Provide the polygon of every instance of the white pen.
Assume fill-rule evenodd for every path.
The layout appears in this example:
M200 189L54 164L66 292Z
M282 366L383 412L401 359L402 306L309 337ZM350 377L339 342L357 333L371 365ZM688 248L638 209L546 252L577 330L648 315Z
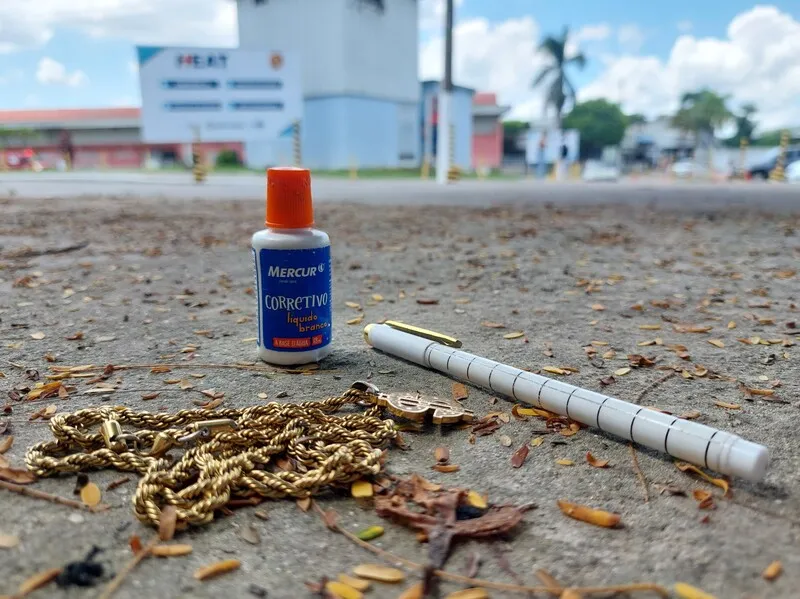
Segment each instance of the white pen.
M457 339L394 321L383 324L368 324L364 330L365 341L375 349L471 383L491 391L557 414L688 462L722 473L760 482L765 476L769 461L768 448L727 432L650 409L516 368L459 350L461 343Z

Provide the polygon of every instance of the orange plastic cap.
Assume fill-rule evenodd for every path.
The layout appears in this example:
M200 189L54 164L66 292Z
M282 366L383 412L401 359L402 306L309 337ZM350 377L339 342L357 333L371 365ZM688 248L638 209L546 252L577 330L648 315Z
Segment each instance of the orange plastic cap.
M314 223L310 173L309 169L289 167L280 167L267 169L266 212L266 226L270 228L304 228L311 227Z

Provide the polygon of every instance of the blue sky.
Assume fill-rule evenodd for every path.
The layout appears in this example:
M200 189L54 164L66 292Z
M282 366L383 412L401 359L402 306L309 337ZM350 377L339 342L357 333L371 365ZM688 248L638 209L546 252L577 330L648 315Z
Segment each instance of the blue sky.
M776 11L748 29L748 37L735 48L727 38L729 24L739 16L753 11L756 3L744 0L675 0L653 3L618 0L458 0L457 23L466 31L468 23L484 23L483 35L495 49L493 57L476 54L476 49L456 46L457 73L470 71L472 80L456 82L498 92L504 102L517 106L529 102L527 82L502 81L495 74L505 57L502 23L528 23L532 38L542 33L559 33L566 22L574 32L591 32L579 45L591 58L585 71L573 74L576 85L594 96L610 90L614 77L623 78L635 89L647 87L648 68L657 68L663 86L696 84L717 72L713 65L692 63L715 51L720 62L737 53L754 53L761 43L785 49L800 28L800 0L775 0L769 3ZM234 45L236 40L232 1L224 0L128 0L98 3L91 0L37 0L42 19L30 18L5 4L0 9L0 73L0 109L117 106L138 104L138 82L134 66L134 43ZM442 28L433 26L430 19L443 0L419 0L421 14L429 17L420 32L422 73L439 66L435 48ZM758 80L770 70L783 73L796 65L800 70L800 51L792 45L797 62L766 65L761 74L751 74L736 89L730 73L718 80L724 91L748 93L747 86L769 88L771 82ZM685 56L669 63L677 39L682 35L716 40L716 47L697 46L697 57ZM768 19L777 22L779 12L784 38L773 40ZM648 101L667 105L678 91L669 91ZM194 22L187 22L185 6L196 6ZM638 110L639 91L634 98L619 98ZM517 38L517 55L532 42ZM683 76L695 67L697 76ZM755 39L760 31L764 40ZM522 68L523 78L530 75Z

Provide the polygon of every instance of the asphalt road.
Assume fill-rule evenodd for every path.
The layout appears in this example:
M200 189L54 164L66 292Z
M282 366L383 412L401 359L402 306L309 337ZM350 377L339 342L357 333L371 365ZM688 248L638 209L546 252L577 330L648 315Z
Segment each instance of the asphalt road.
M760 183L716 183L677 181L660 178L625 180L617 183L545 182L529 179L512 181L504 180L467 180L441 187L434 182L411 179L395 179L391 180L318 178L313 181L316 201L354 202L372 204L411 205L459 205L476 207L501 204L538 205L550 202L573 205L606 205L614 202L639 205L653 203L660 206L702 211L723 209L733 206L756 206L769 211L794 211L800 201L800 186ZM142 173L98 172L49 173L5 173L0 176L0 197L10 194L23 197L77 197L101 195L162 197L170 199L205 200L237 199L262 201L264 194L264 180L261 176L241 174L212 174L205 183L195 184L188 173Z

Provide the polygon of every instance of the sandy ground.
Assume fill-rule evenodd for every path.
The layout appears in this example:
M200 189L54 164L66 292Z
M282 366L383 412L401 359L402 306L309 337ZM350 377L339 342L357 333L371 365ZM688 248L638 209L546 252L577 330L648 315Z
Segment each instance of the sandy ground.
M546 434L521 468L511 468L511 452L539 435L543 421L517 422L513 417L494 434L469 442L469 430L403 433L410 449L389 451L388 471L402 476L414 472L448 485L486 492L491 502L535 502L518 531L503 542L461 544L456 548L446 568L461 573L476 550L483 558L480 577L536 584L534 571L545 568L565 585L689 582L720 598L795 597L800 585L797 276L793 274L800 258L800 218L732 208L701 213L627 205L596 207L371 207L350 204L321 204L317 224L331 234L334 256L335 354L310 376L282 374L267 376L205 367L184 372L206 375L185 391L163 382L175 375L133 370L113 374L117 391L107 397L84 395L84 382L66 400L16 401L7 392L34 382L7 361L47 374L51 365L156 363L191 359L195 365L253 360L256 336L249 237L264 219L261 202L185 202L152 198L1 200L0 249L0 379L9 431L16 440L4 457L21 466L26 448L50 435L47 423L29 417L51 403L60 413L103 403L161 412L193 407L203 388L225 391L224 407L253 405L286 391L283 401L315 400L342 392L356 379L369 379L384 390L450 395L452 380L384 355L364 345L361 326L389 317L452 333L465 341L465 349L535 371L548 366L576 368L560 379L677 414L699 411L699 420L768 446L774 456L767 480L761 484L732 480L733 497L677 469L670 458L640 449L638 458L648 486L648 503L624 442L589 430L568 437ZM327 530L317 515L303 513L290 501L266 502L267 522L255 518L250 507L181 535L195 550L189 557L145 560L124 582L116 597L247 597L252 583L281 598L307 596L304 584L377 559ZM0 491L0 533L20 537L19 546L0 550L0 592L12 593L27 576L83 556L96 543L109 572L117 572L131 557L127 539L151 533L133 518L130 502L137 479L103 494L112 509L96 515ZM344 528L354 531L384 523L386 534L372 543L420 563L426 559L412 532L384 521L348 497L324 497L320 505L337 508ZM621 513L621 530L607 530L564 518L555 500L566 499ZM209 582L198 582L191 577L197 567L220 559L241 559L240 571ZM495 410L510 414L512 404L471 387L466 403L479 417ZM88 240L87 248L60 255L13 259L11 254L23 246L54 248ZM435 446L447 446L460 472L441 474L431 470ZM628 354L651 356L657 364L615 376L614 383L604 388L599 381L628 365ZM73 476L38 481L34 487L72 498ZM54 585L32 597L94 597L100 591L59 591ZM377 585L367 595L396 598L415 576L400 586ZM680 365L688 374L673 376L641 397L642 390L669 372L658 367ZM770 561L781 560L785 573L771 584L760 576ZM700 510L692 494L696 488L713 494L715 510ZM253 525L261 534L261 544L252 545L239 538L242 527ZM121 476L117 471L90 473L101 489ZM710 333L678 333L675 324L710 325ZM363 325L346 325L356 314L345 302L363 305ZM749 388L774 389L774 396L748 396L736 381ZM585 453L609 460L610 468L591 468ZM688 497L662 492L667 484L688 493ZM667 346L685 344L685 360ZM142 401L142 394L160 391L156 400ZM523 330L524 337L508 340L503 335ZM438 305L420 305L418 298L437 299ZM593 344L597 352L592 361L584 348ZM486 328L483 321L503 324L505 329ZM738 341L758 337L773 345ZM195 352L178 353L193 343Z

